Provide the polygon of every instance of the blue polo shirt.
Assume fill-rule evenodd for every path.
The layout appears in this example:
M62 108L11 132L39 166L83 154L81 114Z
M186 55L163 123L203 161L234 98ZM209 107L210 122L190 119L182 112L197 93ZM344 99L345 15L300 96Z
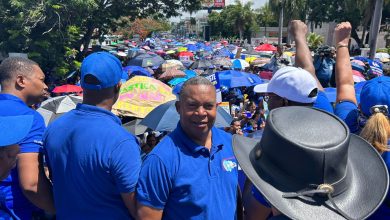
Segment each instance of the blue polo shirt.
M210 151L206 148L195 143L186 135L179 123L176 129L162 140L149 154L143 163L137 188L137 199L139 203L156 209L163 210L163 219L235 219L236 207L236 194L238 182L237 163L233 153L232 144L232 136L225 132L214 127L212 129L212 146Z
M50 125L44 135L44 146L47 156L49 167L52 173L53 187L57 219L132 219L121 197L121 193L130 193L135 191L141 165L140 150L138 143L135 137L122 128L120 119L107 110L94 106L79 103L76 108L60 117Z
M20 98L10 94L0 94L0 116L33 115L33 123L29 133L19 144L20 148L20 153L39 153L42 146L42 136L45 129L45 125L44 120L40 114L26 105ZM39 210L36 206L29 202L20 189L17 167L11 170L10 174L7 178L0 182L0 201L2 205L13 212L17 216L22 219L31 219L32 212Z
M333 107L326 95L324 91L319 91L317 95L317 99L316 100L313 104L313 107L324 110L328 112L333 114L334 112Z

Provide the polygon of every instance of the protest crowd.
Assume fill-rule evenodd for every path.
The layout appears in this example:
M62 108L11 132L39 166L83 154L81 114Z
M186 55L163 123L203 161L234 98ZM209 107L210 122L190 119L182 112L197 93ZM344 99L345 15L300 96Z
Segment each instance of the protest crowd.
M349 45L352 25L348 22L339 23L334 30L335 45L321 48L313 53L306 43L307 27L302 21L292 20L288 30L295 44L278 47L265 43L255 47L231 44L225 40L208 42L185 39L148 38L141 42L128 41L110 51L92 51L83 61L79 72L74 72L61 81L49 79L36 62L26 58L8 57L0 63L0 219L240 219L390 219L389 175L390 127L389 115L390 99L390 56L381 52L374 61L362 56L350 56Z

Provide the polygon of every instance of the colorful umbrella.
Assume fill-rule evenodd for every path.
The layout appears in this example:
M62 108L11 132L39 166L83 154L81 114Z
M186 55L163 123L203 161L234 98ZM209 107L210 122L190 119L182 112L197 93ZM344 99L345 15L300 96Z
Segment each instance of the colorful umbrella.
M249 63L242 59L234 59L232 62L233 65L232 66L233 69L244 69L250 66Z
M156 79L148 77L142 76L135 76L129 80L121 86L120 94L118 100L113 107L112 112L117 115L122 116L127 116L132 117L143 118L151 111L156 107L165 102L176 99L175 95L172 94L172 89L167 85Z
M270 44L262 44L255 48L256 51L273 51L271 52L277 51L277 48L274 46Z
M171 69L167 69L166 73L165 71L162 75L160 75L159 79L164 80L166 80L179 77L185 77L186 75L183 71L173 68L169 68Z
M67 85L58 86L54 88L52 92L55 93L78 93L83 91L81 87L79 86L69 84L65 84Z

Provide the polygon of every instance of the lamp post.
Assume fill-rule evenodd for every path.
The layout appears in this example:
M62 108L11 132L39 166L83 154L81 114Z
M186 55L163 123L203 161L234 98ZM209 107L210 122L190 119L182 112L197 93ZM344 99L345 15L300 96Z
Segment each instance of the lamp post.
M370 40L369 44L370 48L369 58L372 59L374 59L376 51L377 43L377 38L380 28L381 21L382 15L383 4L383 0L376 0L375 9L370 29L369 37L370 35Z
M284 8L284 0L279 0L280 11L279 16L279 31L278 42L278 46L281 47L282 45L283 29L283 24Z

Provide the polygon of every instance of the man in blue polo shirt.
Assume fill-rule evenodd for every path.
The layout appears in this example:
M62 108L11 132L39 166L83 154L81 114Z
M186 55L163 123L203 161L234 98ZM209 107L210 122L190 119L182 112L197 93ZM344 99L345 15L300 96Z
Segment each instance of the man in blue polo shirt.
M52 176L57 219L133 219L135 215L135 202L134 193L141 165L140 150L138 143L135 137L122 128L120 119L111 112L112 107L118 98L121 84L122 67L120 61L110 53L98 52L90 55L84 59L81 68L81 85L83 89L83 103L77 105L76 109L65 114L50 125L44 135L44 147L47 153L47 157Z
M14 116L0 117L0 177L0 181L7 177L12 169L16 166L17 156L20 150L18 143L24 139L30 131L33 120L33 115L22 115L20 116ZM18 219L14 212L5 205L5 195L2 193L0 193L0 219Z
M206 79L202 77L194 77L185 82L182 88L179 99L176 103L176 107L180 116L180 120L175 130L161 141L149 154L143 163L137 188L137 210L139 219L235 219L236 207L236 193L238 182L237 163L233 153L231 142L231 135L214 127L216 115L216 94L214 86Z
M31 219L33 212L37 211L41 208L51 213L55 212L52 194L51 185L44 172L40 152L42 145L42 135L45 129L44 121L41 115L28 106L40 103L47 94L47 87L44 82L45 76L38 64L31 60L25 58L15 57L11 57L2 61L0 68L0 82L2 89L0 96L0 116L12 116L29 115L33 116L33 123L29 132L25 138L18 143L20 147L20 152L18 155L16 168L12 169L11 174L0 183L0 192L5 195L5 205L8 209L13 211L18 218L23 219Z

